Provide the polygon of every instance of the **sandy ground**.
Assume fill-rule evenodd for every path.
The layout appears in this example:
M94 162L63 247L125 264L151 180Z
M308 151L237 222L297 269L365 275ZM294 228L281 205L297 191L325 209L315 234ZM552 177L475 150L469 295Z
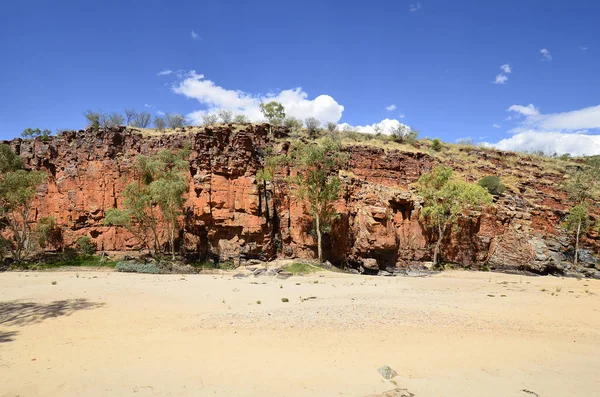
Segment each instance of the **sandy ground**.
M419 397L438 396L600 396L600 281L548 277L530 277L490 273L448 272L425 278L386 278L327 273L281 280L268 277L234 279L231 275L139 275L101 272L0 273L0 396L351 396L364 397L400 387ZM382 379L376 368L387 364L399 373L392 381Z

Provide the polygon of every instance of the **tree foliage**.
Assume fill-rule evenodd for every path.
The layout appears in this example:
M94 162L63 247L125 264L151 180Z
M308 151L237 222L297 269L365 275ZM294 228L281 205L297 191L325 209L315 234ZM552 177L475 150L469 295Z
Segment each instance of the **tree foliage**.
M418 137L418 132L411 129L410 127L403 124L399 124L398 126L392 128L390 132L392 140L398 143L407 143L411 145L415 143Z
M298 170L298 175L291 180L295 184L297 197L305 202L311 214L315 220L315 227L317 236L318 254L319 261L323 261L322 233L330 228L331 224L339 215L335 209L334 204L339 198L341 181L336 172L347 163L348 155L342 153L340 143L331 139L327 139L320 144L314 143L299 143L291 151L292 160Z
M479 210L483 205L492 204L492 197L485 188L477 185L451 179L453 173L452 168L440 165L435 167L430 173L423 174L418 181L418 191L424 200L421 216L424 221L437 232L437 240L434 248L433 263L437 264L440 251L441 241L449 225L455 225L459 216L471 210Z
M183 213L185 201L183 196L188 187L185 177L185 172L189 166L188 159L190 150L184 149L176 153L166 150L161 151L153 156L139 156L136 166L136 172L139 180L128 185L123 194L125 198L123 209L113 208L106 212L104 223L110 225L123 226L136 236L143 245L150 250L151 243L155 253L160 252L160 231L164 230L167 236L172 257L175 258L175 239L180 227L180 219Z
M19 262L32 250L32 229L30 225L31 205L37 194L37 187L45 181L46 174L42 172L25 170L22 162L14 152L5 144L0 151L0 226L4 230L8 230L9 237L0 234L0 238L9 249L15 261Z
M41 130L38 128L33 129L29 128L27 128L21 133L22 137L27 138L39 138L43 140L45 140L49 138L52 132L48 129Z
M100 113L92 111L93 110L88 110L84 113L84 117L86 118L87 123L87 127L92 129L97 130L100 128Z
M265 118L268 120L271 125L281 125L286 116L284 106L280 103L275 101L271 101L267 103L260 103L260 109Z

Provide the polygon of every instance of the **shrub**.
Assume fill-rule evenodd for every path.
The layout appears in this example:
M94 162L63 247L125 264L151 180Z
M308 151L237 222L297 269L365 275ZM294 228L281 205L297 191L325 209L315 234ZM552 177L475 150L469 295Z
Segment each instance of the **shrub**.
M160 131L164 131L166 128L166 124L167 124L164 118L156 116L154 120L154 127Z
M474 140L471 138L460 138L462 139L458 139L457 142L458 145L473 146L474 144Z
M504 184L500 180L497 176L486 176L478 182L479 186L486 188L491 195L497 196L501 195L505 192L506 188Z
M327 130L331 133L335 133L336 132L338 128L338 124L335 122L328 122L326 125Z
M223 123L228 124L232 122L233 120L233 113L229 110L223 109L218 112L218 115L221 119Z
M80 254L85 255L91 255L96 251L96 247L95 244L89 236L83 236L78 238L76 242L77 250Z
M152 263L129 262L123 261L118 261L115 267L115 270L121 272L143 273L152 274L159 274L160 272L156 265Z
M305 119L305 124L308 131L310 137L315 137L318 131L321 124L319 120L313 117L309 117Z
M203 121L202 125L205 126L211 126L217 124L218 120L218 116L215 114L209 114L202 116Z
M176 113L171 113L166 115L167 123L169 129L173 129L180 128L185 126L185 118L183 115Z
M250 122L249 118L242 114L238 114L233 118L233 122L239 124L245 124L250 123Z
M88 127L93 129L96 130L100 128L100 113L89 110L87 110L84 114L88 124Z
M437 152L441 151L442 147L442 143L440 139L438 138L436 138L432 140L431 149L436 152Z
M284 303L288 303L289 301L289 299L287 298L281 298L281 301Z

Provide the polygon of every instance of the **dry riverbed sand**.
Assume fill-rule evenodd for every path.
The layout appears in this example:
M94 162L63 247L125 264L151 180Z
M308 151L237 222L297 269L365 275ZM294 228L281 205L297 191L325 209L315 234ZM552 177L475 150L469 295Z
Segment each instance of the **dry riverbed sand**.
M203 275L140 275L100 271L74 272L0 273L0 396L41 396L373 396L395 388L405 389L416 397L465 396L600 396L600 281L455 271L424 278L391 278L322 273L282 280L269 277L233 278L233 274ZM387 381L376 370L386 364L399 374Z

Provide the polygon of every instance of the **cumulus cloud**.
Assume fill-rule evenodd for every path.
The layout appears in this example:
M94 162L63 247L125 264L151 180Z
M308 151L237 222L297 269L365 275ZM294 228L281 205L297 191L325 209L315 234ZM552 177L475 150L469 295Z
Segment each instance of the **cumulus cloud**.
M191 37L193 40L197 40L199 39L199 35L193 30L191 32Z
M405 114L401 113L399 114L399 118L401 118L401 119L405 118Z
M511 73L512 72L511 68L509 64L505 64L500 67L503 72L507 74Z
M308 94L299 87L265 95L248 93L243 91L227 89L217 85L213 81L205 79L203 75L190 71L172 86L173 92L198 101L206 108L190 113L187 117L194 123L201 123L203 115L214 113L221 109L231 110L235 113L243 114L253 121L259 121L264 119L259 107L261 102L268 101L278 101L285 107L286 115L298 118L303 120L308 117L315 117L323 123L330 122L338 122L341 118L344 107L338 103L330 95L320 95L312 99L308 99Z
M548 49L544 48L540 50L540 54L542 55L542 61L548 61L552 60L552 56L549 51Z
M545 132L531 130L519 133L509 138L504 139L491 146L504 150L518 151L527 150L541 150L548 154L558 153L559 155L567 153L575 156L592 155L596 155L600 154L600 135L591 135L579 133Z
M492 125L494 128L501 128L501 126L499 124L495 123Z
M596 129L600 129L600 105L585 108L571 111L549 114L542 114L532 103L527 106L517 105L513 105L508 108L508 111L516 112L526 117L521 124L521 128L516 130L519 132L524 129L531 129L547 131L581 132L581 130Z
M169 75L173 73L173 71L168 69L164 69L166 70L161 71L158 73L156 74L159 76Z
M349 130L366 133L375 133L380 132L384 134L390 134L392 130L396 129L398 126L402 126L409 131L412 129L407 125L399 122L398 120L386 118L380 122L369 125L361 126L353 126L347 123L343 123L339 125L340 129L344 130L348 129Z
M422 5L419 1L418 3L412 4L409 7L409 12L415 12L422 8Z
M388 111L393 111L397 109L395 108L397 108L395 104L392 104L386 107L387 112Z
M600 135L592 133L600 130L600 105L571 111L549 114L544 114L532 104L526 106L520 105L512 105L507 110L519 114L519 124L509 132L515 133L512 137L504 139L493 145L501 149L510 150L541 150L549 154L555 153L560 154L569 153L573 155L600 155Z

